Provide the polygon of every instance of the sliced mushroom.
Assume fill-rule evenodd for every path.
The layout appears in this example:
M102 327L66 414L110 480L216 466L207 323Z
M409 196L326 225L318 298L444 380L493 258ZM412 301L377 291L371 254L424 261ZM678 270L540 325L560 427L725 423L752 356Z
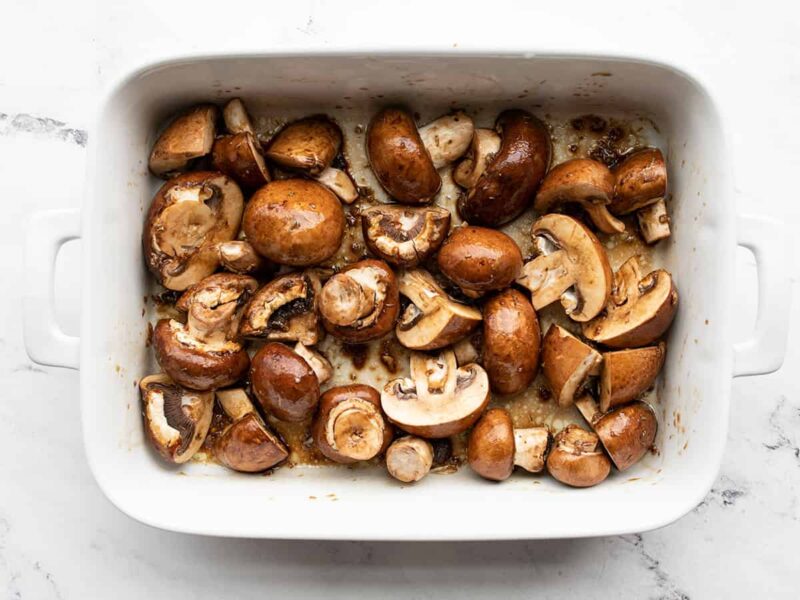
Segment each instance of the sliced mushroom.
M609 207L614 214L623 215L636 211L642 235L647 243L651 244L670 236L669 219L664 198L666 194L668 177L666 165L662 152L656 148L645 148L629 154L614 170L615 180L615 199Z
M397 205L383 205L369 208L361 213L363 236L368 249L374 254L393 265L407 268L417 266L438 250L448 232L450 224L450 213L447 209L439 207L421 207L417 208Z
M394 441L387 449L385 460L388 473L394 478L405 483L417 482L427 475L433 465L434 452L431 443L421 438L413 436L405 436Z
M542 352L542 369L549 386L557 400L558 404L563 407L570 406L581 391L585 389L590 382L590 378L598 376L601 371L603 358L601 354L558 325L552 324L544 337Z
M333 374L333 369L331 363L323 356L312 348L306 346L299 341L294 348L294 352L305 360L314 372L320 385L325 383L330 380Z
M253 393L265 411L284 421L297 422L302 421L312 416L318 404L320 393L319 380L314 370L306 360L283 344L272 342L263 346L253 357L251 362L250 379Z
M427 124L419 129L419 134L425 148L428 152L435 168L439 169L452 163L461 157L468 149L473 138L474 126L472 119L463 112L459 111L452 114L443 116Z
M219 264L217 245L235 238L239 230L244 204L243 196L237 184L225 175L215 172L195 172L177 176L163 185L152 200L143 232L143 248L147 266L161 284L169 289L181 291L214 272Z
M547 213L565 204L573 203L580 204L587 212L595 225L602 231L609 234L623 232L626 226L609 212L607 206L612 201L614 193L614 177L606 165L596 160L578 158L561 163L550 170L542 182L535 199L534 208L538 213Z
M249 242L241 240L233 240L218 244L217 249L221 266L231 272L239 274L250 274L263 270L265 266L265 262L258 254Z
M420 353L412 353L410 360L410 377L396 379L387 383L381 395L381 405L389 420L408 433L427 438L439 438L451 436L466 430L478 419L489 400L489 386L487 374L478 364L470 364L458 367L453 350L446 350L435 357Z
M270 181L271 177L260 150L260 144L253 134L246 132L220 137L213 143L212 154L212 161L214 168L233 178L244 188L252 190L260 187Z
M604 412L633 400L637 398L652 386L664 363L666 352L666 346L663 342L656 346L603 353L603 367L600 379L599 392L600 410Z
M646 243L650 244L654 244L663 239L665 239L671 235L670 226L670 220L667 211L665 200L662 198L647 206L642 208L637 211L637 217L641 234Z
M662 269L656 270L643 277L640 268L638 258L635 256L628 259L615 274L614 290L603 314L583 325L583 335L589 339L613 348L627 348L645 346L657 340L670 326L677 310L678 294L670 273Z
M205 156L211 152L215 134L215 122L218 116L218 108L212 105L200 105L191 109L174 119L161 134L153 146L149 159L149 169L155 175L166 179L177 173L187 170L193 160Z
M611 462L600 448L600 441L597 435L581 428L576 425L568 425L555 436L553 446L547 459L547 467L549 474L562 483L575 487L589 487L599 484L607 478L610 472Z
M496 129L501 137L501 146L491 159L485 161L486 167L477 180L459 199L457 206L460 216L469 223L494 227L509 222L521 214L529 205L549 166L551 157L551 142L547 127L536 117L523 110L508 110L497 116ZM464 169L464 173L472 170L472 177L466 177L471 181L479 161L471 158L471 169ZM477 148L477 141L472 145Z
M244 390L240 388L216 391L217 400L224 411L233 422L224 429L214 446L215 456L220 463L236 471L254 473L270 469L288 458L289 454L287 447L274 433L267 428Z
M223 117L226 128L230 134L248 133L254 136L256 134L249 115L241 98L233 98L225 104L223 111Z
M607 302L611 292L613 276L606 253L597 238L581 223L566 215L548 214L535 221L532 227L532 234L537 257L524 265L521 277L516 281L531 291L532 303L537 311L559 299L571 319L581 322L587 321L599 314Z
M501 147L501 137L494 129L476 128L470 145L469 152L453 171L453 179L459 186L469 189L475 186L479 179Z
M278 132L267 145L266 155L269 159L286 168L295 169L314 175L318 175L328 168L339 151L342 143L342 134L339 126L324 115L315 115L291 122Z
M209 430L213 413L213 393L192 391L182 388L164 374L146 376L139 383L141 396L145 429L148 438L158 453L167 461L178 464L187 462L201 447Z
M326 391L320 400L320 408L313 426L313 438L320 452L327 458L336 462L346 464L372 459L386 449L392 440L393 432L383 417L380 406L380 396L377 390L367 385L356 384L332 388Z
M428 272L420 268L404 272L399 279L399 292L411 302L403 313L395 330L398 341L404 346L416 350L429 350L440 349L453 343L469 334L482 319L480 311L472 307L456 302L443 291Z
M351 204L360 196L357 188L348 174L343 170L332 167L328 167L315 177L316 181L323 185L339 197L339 199L347 204Z

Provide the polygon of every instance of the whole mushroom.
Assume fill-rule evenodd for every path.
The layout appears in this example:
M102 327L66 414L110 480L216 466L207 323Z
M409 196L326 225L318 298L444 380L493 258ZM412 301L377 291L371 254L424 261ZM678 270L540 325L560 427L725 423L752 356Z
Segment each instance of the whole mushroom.
M589 385L591 378L596 377L600 374L603 358L601 354L580 340L565 329L552 323L544 338L542 348L542 367L545 378L559 405L565 407L573 404L577 396Z
M394 441L387 449L385 459L388 473L394 478L405 483L417 482L427 475L433 465L434 451L432 444L426 440L415 436L404 436Z
M361 213L363 236L368 249L378 257L395 266L408 268L417 266L438 250L449 230L451 216L447 209L439 207L412 207L397 205L381 205L366 209Z
M156 141L151 151L149 159L149 169L156 176L167 179L176 174L189 169L194 161L207 155L211 152L216 130L215 125L219 112L216 106L210 105L201 105L192 108L177 117L169 124Z
M600 448L600 441L597 435L581 428L576 425L569 425L556 435L546 463L548 472L556 479L565 484L575 487L589 487L599 484L607 478L610 472L611 462Z

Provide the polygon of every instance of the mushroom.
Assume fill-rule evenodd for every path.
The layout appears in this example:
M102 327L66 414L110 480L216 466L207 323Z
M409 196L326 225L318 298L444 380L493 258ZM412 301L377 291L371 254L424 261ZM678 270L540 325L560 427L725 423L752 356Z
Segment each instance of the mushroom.
M361 213L363 236L368 249L380 258L393 265L408 268L417 266L438 250L449 230L451 216L449 210L439 207L411 207L395 205L383 205L369 208Z
M224 105L223 112L223 117L226 128L230 134L249 133L255 137L256 133L248 113L243 102L240 98L233 98Z
M590 378L598 376L601 371L603 358L600 353L581 341L563 328L552 323L543 340L542 355L542 369L549 386L556 398L559 406L565 407L571 405L580 391L584 390L590 382Z
M306 346L302 342L298 342L294 347L294 352L305 360L314 372L320 385L325 383L330 380L333 374L333 369L331 363L322 355L313 349Z
M494 296L485 303L483 314L483 365L487 373L492 389L499 394L513 394L523 391L532 383L538 371L541 336L538 318L532 306L522 293L513 289L508 289Z
M324 327L330 333L348 343L361 343L382 337L393 329L399 310L399 297L397 280L391 268L385 262L372 259L367 259L349 265L329 279L322 288L318 303L320 316Z
M215 456L218 461L229 468L242 472L253 473L270 469L288 458L289 451L282 441L271 431L267 428L244 390L239 388L216 391L217 399L223 410L233 422L224 429L214 446Z
M391 197L403 204L426 204L433 200L441 186L441 179L437 170L461 156L467 149L473 134L472 120L460 112L440 118L418 130L413 118L407 111L397 108L386 108L374 116L367 131L367 152L372 170L381 185Z
M607 206L613 200L614 190L614 177L606 165L598 161L589 159L577 158L561 163L550 170L544 179L536 195L534 209L540 213L547 213L565 204L572 203L580 204L588 213L592 221L601 231L611 234L624 231L626 226L609 212Z
M495 227L513 220L528 207L549 166L551 157L551 142L547 127L536 117L523 110L506 110L499 115L496 122L496 129L501 137L500 149L495 151L491 139L474 140L472 156L468 159L467 168L458 167L459 180L469 182L476 181L458 200L457 207L460 216L469 223ZM490 158L484 156L482 152L494 155ZM481 174L476 170L485 165Z
M651 204L638 210L637 217L641 234L647 244L653 244L670 236L670 220L667 211L665 200L662 198Z
M670 236L669 220L664 199L666 193L668 176L665 160L660 150L656 148L643 148L628 155L613 171L615 178L615 199L609 207L614 214L621 215L637 212L641 232L647 243L653 243Z
M139 383L142 403L145 433L155 449L167 461L178 464L187 462L201 447L207 435L213 415L213 393L187 390L179 386L164 374L145 376Z
M483 368L474 363L458 367L453 350L445 350L436 357L421 353L412 353L410 360L410 377L394 379L386 384L381 395L381 404L388 419L406 432L426 438L437 438L448 437L465 431L477 420L489 401L489 385L487 375Z
M271 178L260 149L260 144L252 133L243 132L220 137L214 142L212 150L212 163L215 168L236 180L244 189L256 189L269 182Z
M546 463L548 471L554 478L563 483L575 487L589 487L599 484L607 478L610 472L611 462L599 447L601 442L596 434L585 430L575 425L569 425L556 435Z
M475 186L488 164L499 151L501 147L501 137L494 129L476 128L470 146L469 152L453 171L453 179L459 186L469 189Z
M283 421L298 422L310 418L317 406L320 394L320 382L314 369L305 359L283 344L271 342L262 347L253 357L251 362L250 379L253 393L263 409Z
M462 226L453 230L443 244L438 255L438 265L441 272L462 289L468 297L478 297L488 291L506 288L520 275L523 262L520 250L512 238L501 232L482 227Z
M504 408L494 408L487 411L480 419L470 433L468 443L467 454L469 466L480 476L493 481L502 481L510 477L515 465L533 473L541 472L544 468L551 440L547 427L514 428L510 414Z
M343 170L332 167L328 167L315 177L316 181L322 184L335 194L339 199L347 204L352 204L359 196L359 191L348 174Z
M666 352L666 345L662 342L656 346L607 352L603 354L603 367L600 377L599 393L600 410L604 412L638 398L643 393L652 386L664 363Z
M638 258L634 255L624 263L616 273L614 281L614 290L603 314L583 325L583 335L591 340L613 348L627 348L645 346L657 340L670 326L677 310L678 294L670 273L662 269L656 270L642 277Z
M473 362L479 362L480 356L479 348L480 342L476 344L473 339L469 337L466 337L461 339L452 345L452 348L455 354L457 362L460 365L467 364ZM490 378L490 384L491 382L491 375L487 374Z
M339 248L344 232L345 220L341 204L331 192L321 185L304 179L285 179L270 182L258 190L248 202L244 215L242 226L247 239L261 255L279 264L294 266L306 266L318 264L332 257Z
M201 105L190 109L173 120L161 134L154 144L149 159L149 168L153 175L167 179L177 173L187 170L193 160L206 156L211 151L215 135L215 124L218 114L218 107L211 105Z
M214 272L219 265L218 244L235 238L239 230L244 204L243 196L237 184L225 175L215 172L196 172L180 175L165 183L154 196L149 209L142 237L143 248L147 266L161 284L169 289L181 291Z
M240 327L240 334L245 337L256 338L263 338L269 341L298 341L308 346L316 344L319 340L321 333L317 315L317 300L321 287L318 277L310 271L285 274L261 287L253 296L245 308Z
M394 441L387 449L385 459L388 473L394 478L405 483L412 483L420 480L428 474L433 464L434 453L432 444L426 440L415 436L404 436Z
M377 390L367 385L356 384L331 388L322 395L318 414L314 422L312 431L314 440L321 453L330 460L345 464L372 459L386 449L392 440L393 432L383 417L380 406L380 396Z
M531 291L532 305L537 311L560 299L570 319L581 322L588 321L600 313L610 296L613 276L607 256L600 242L584 225L570 217L558 214L548 214L536 220L532 227L533 241L537 256L523 266L522 273L517 282Z
M397 339L403 346L415 350L431 350L440 349L453 343L469 334L482 319L480 311L475 308L457 302L446 294L427 271L420 269L413 269L402 274L399 279L399 292L411 302L402 314L395 330Z
M258 282L253 278L248 276L228 273L220 273L209 276L186 290L178 299L175 306L179 311L187 312L186 332L201 342L222 344L226 341L238 339L240 322L245 305L258 287Z
M242 240L232 240L218 244L217 249L220 263L222 267L231 272L239 274L248 274L257 272L263 270L265 266L265 262L258 254L255 249L249 242Z

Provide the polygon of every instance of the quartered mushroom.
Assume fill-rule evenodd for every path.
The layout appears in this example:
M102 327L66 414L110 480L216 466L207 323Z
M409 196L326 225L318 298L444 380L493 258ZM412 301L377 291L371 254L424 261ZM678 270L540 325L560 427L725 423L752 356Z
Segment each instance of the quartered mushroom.
M298 422L306 419L313 415L320 397L320 381L315 370L308 361L290 348L280 343L270 342L262 347L251 359L250 380L253 393L265 411L283 421Z
M361 214L363 236L368 249L380 258L393 265L408 268L417 266L438 250L448 232L451 218L450 213L447 209L439 207L412 207L397 205L379 205L364 210Z
M327 458L335 462L346 464L373 459L389 446L393 436L392 428L385 420L381 411L380 398L378 391L367 385L355 384L331 388L322 395L318 413L313 425L313 438L320 452Z
M324 327L331 334L349 343L361 343L381 337L393 329L399 310L399 297L397 280L391 268L383 261L367 259L349 265L329 279L322 288L318 303L319 312Z
M667 188L667 169L663 155L658 148L644 148L629 154L613 171L615 178L615 199L609 207L614 214L621 215L637 212L641 232L647 243L653 243L670 236L669 220L666 209L665 197Z
M256 133L249 115L241 98L233 98L224 105L223 112L223 118L227 131L231 134L248 133L255 136Z
M607 478L610 472L611 462L600 447L600 440L596 434L585 430L575 425L569 425L555 435L552 447L546 462L548 473L557 480L573 487L589 487L599 484Z
M414 436L408 435L395 440L387 449L385 459L387 470L392 477L404 483L411 483L419 481L429 473L433 464L434 452L432 444L427 440Z
M469 466L480 476L493 481L502 481L510 477L516 465L530 472L539 473L544 469L551 438L547 427L514 428L510 414L504 408L494 408L485 412L470 433L467 452Z
M245 390L241 388L216 391L217 399L224 412L233 421L223 431L214 444L215 459L227 467L240 472L255 473L269 469L288 459L289 451L285 445L265 424L255 409Z
M479 417L489 400L489 386L487 374L477 363L458 366L452 350L445 350L436 357L421 353L412 353L410 360L410 377L396 379L387 383L381 394L381 406L390 421L408 433L427 438L442 438L457 434L469 428Z
M146 262L149 269L161 284L169 289L181 291L214 272L219 264L218 244L234 239L238 233L244 207L244 201L240 188L232 179L218 172L194 172L177 176L163 185L156 194L151 202L143 232L142 242Z
M234 179L244 188L251 190L258 188L271 180L269 171L261 152L260 144L254 135L248 132L243 132L232 135L228 135L217 138L213 145L212 152L212 163L214 168L224 173Z
M559 406L565 407L572 405L575 399L588 385L593 377L600 375L603 359L601 354L558 325L552 324L545 335L542 346L542 370L550 388L557 400Z
M242 274L248 274L255 273L264 269L266 265L266 261L264 261L249 242L242 240L233 240L220 243L217 245L217 249L220 265L225 269L233 273Z
M662 269L655 270L643 277L638 258L634 256L625 261L615 275L613 291L603 314L583 325L583 335L591 340L613 348L628 348L644 346L656 341L670 326L677 310L678 294L670 273Z
M475 308L457 302L446 294L427 271L420 269L405 271L399 278L399 292L411 302L402 313L395 331L398 340L403 346L415 350L432 350L444 348L469 334L478 324L482 318L480 311Z
M610 265L604 249L594 234L578 221L568 216L557 214L548 214L535 221L532 227L533 241L537 256L523 266L522 273L517 282L531 291L532 305L537 311L560 299L569 317L573 320L581 322L589 321L602 311L611 293L613 277Z
M544 124L530 113L520 110L506 110L498 116L495 127L501 139L500 146L495 152L493 138L484 134L476 133L466 167L456 167L456 182L472 183L458 201L457 206L460 216L469 223L494 227L509 222L521 214L530 204L550 164L552 150L549 132Z
M666 344L662 342L656 346L615 351L603 353L603 366L599 382L599 396L600 410L603 412L631 401L639 397L652 386L663 366L666 354Z
M194 160L208 155L211 151L216 132L215 123L219 112L216 106L210 105L201 105L190 109L173 120L160 135L153 146L149 159L149 169L155 175L166 179L189 168Z
M179 464L187 462L201 447L207 435L213 415L213 392L201 392L184 389L164 374L146 376L139 383L142 402L145 433L155 449L166 461Z
M609 212L608 205L613 201L615 179L608 167L601 162L589 159L578 158L566 161L554 167L547 173L536 195L534 209L540 213L548 213L567 204L579 204L586 210L595 226L601 231L611 234L624 231L626 226Z

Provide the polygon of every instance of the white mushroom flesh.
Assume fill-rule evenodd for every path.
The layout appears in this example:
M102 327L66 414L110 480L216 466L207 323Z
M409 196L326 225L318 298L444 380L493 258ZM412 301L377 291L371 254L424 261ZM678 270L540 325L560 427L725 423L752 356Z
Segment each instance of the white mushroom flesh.
M550 437L547 427L534 427L532 428L523 428L514 430L515 449L514 460L514 464L532 473L538 473L544 469L546 456Z
M302 357L314 372L321 386L331 378L333 371L331 364L324 356L300 342L298 342L294 348L295 353Z
M427 475L431 468L433 461L433 446L426 440L413 436L407 436L396 440L386 451L386 464L387 470L392 477L406 483L417 482Z
M443 116L420 128L419 134L424 146L430 155L435 168L439 169L453 162L462 156L468 149L473 136L474 126L472 119L462 112L458 112L454 114Z
M223 117L226 128L231 134L236 134L246 132L253 134L255 137L255 131L249 116L242 100L238 98L234 98L227 103L223 110Z
M671 234L669 217L667 211L665 199L661 198L653 203L637 211L637 217L640 230L643 238L649 244L653 244L661 240L668 238Z
M491 160L500 149L502 141L500 135L492 129L476 128L474 133L469 154L457 166L453 172L453 180L460 186L468 189L475 186Z
M351 398L336 405L329 414L325 429L326 441L336 452L354 460L369 460L379 453L383 445L386 425L376 406L365 400L358 398Z
M345 171L332 167L328 167L315 177L316 180L334 193L343 202L347 204L352 204L359 196L357 188L349 176Z

